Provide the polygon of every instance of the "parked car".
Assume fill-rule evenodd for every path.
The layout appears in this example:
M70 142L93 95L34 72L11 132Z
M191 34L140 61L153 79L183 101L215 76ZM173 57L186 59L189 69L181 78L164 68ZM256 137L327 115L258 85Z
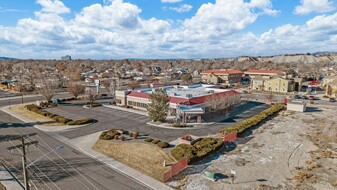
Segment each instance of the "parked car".
M336 102L336 98L329 98L329 102Z
M314 100L316 98L313 96L309 96L308 100L309 99L310 100Z
M295 99L301 99L303 98L299 95L295 95L294 98Z

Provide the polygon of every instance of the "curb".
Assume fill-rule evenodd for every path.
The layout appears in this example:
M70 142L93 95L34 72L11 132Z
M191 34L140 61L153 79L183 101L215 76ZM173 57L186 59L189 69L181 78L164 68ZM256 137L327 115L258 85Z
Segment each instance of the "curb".
M145 124L156 127L161 128L176 130L190 130L199 129L206 128L206 126L209 126L213 124L205 124L205 126L201 126L187 127L178 128L174 127L163 126L151 123L152 122L148 122Z
M132 179L144 185L145 186L150 188L156 190L159 188L152 185L157 183L160 184L160 189L163 190L174 190L168 186L167 185L152 178L140 172L139 173L144 177L150 178L150 179L154 181L151 183L147 183L138 179L138 178L132 176L121 169L108 163L105 161L96 157L97 156L92 155L84 150L78 146L73 145L69 139L58 134L59 135L47 135L49 136L64 143L73 148L80 151L86 155L106 165L107 165L114 170L122 174L127 177ZM30 120L10 111L9 111L7 107L2 107L0 110L22 121L26 123L34 123L35 121ZM43 131L48 132L48 130L45 130L40 127L44 125L34 125L33 127L39 130ZM118 162L119 167L120 166L124 166L131 168L115 160L114 161ZM102 154L103 155L110 159L108 160L113 160L113 159ZM134 170L138 172L138 171L132 168L130 169Z

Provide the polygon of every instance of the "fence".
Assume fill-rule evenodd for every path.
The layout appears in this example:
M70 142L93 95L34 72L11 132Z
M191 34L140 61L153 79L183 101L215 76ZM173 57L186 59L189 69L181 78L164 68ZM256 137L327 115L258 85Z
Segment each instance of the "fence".
M236 131L224 137L223 138L224 142L226 143L236 140L237 136L237 132Z
M177 175L177 174L185 169L186 169L188 161L188 158L186 157L182 159L176 163L172 165L171 166L169 171L163 174L163 179L164 183L166 181L175 175Z

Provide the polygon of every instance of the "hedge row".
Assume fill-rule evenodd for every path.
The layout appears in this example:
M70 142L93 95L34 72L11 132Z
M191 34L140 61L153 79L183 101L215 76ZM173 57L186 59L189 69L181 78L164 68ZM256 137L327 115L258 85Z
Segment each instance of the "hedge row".
M163 148L168 148L169 147L169 143L167 142L162 141L158 140L155 140L151 138L145 138L144 141L146 142L150 142L154 144L157 144L158 147Z
M284 108L284 105L282 104L274 104L273 106L263 111L258 114L243 121L223 130L219 131L220 134L225 135L231 134L231 133L235 131L239 134L252 127L260 123L266 119L270 116L278 112Z
M47 111L42 110L42 109L34 104L29 104L31 105L27 105L24 107L28 110L52 119L59 123L70 125L81 125L90 123L94 121L93 119L89 118L78 120L73 121L73 120L66 118L62 116L60 116L56 114L51 113Z
M200 141L197 142L193 145L185 144L181 144L177 146L173 149L171 150L171 154L176 160L180 160L185 157L188 157L190 163L191 162L192 162L200 160L204 158L210 154L218 150L222 147L224 141L220 138L205 138Z

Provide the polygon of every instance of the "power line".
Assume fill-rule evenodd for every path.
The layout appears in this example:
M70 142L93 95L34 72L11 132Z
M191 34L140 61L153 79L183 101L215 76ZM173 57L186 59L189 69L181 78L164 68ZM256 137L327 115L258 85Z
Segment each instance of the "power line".
M92 186L97 190L100 190L93 184L75 168L72 166L62 157L56 152L53 152L60 158L69 166L74 170L84 179ZM38 134L36 137L40 139L39 140L51 149L52 149L41 137L40 138Z
M32 141L27 143L26 144L25 139L31 136L38 135L35 133L30 133L32 134L28 134L20 136L8 138L7 141L9 141L13 144L13 146L12 147L8 147L7 150L11 152L16 149L21 150L22 154L22 166L23 170L24 184L25 190L29 190L30 189L29 184L29 178L27 170L27 163L26 150L26 146L39 144L38 143L37 141ZM15 145L11 141L12 140L20 140L21 142L21 144L19 145Z
M37 166L33 164L33 166L47 178L57 189L61 190L47 175L43 172L42 171L42 170L37 167ZM46 184L49 189L52 189L48 186L50 185L47 185L43 180L41 181ZM10 140L8 141L15 146L13 142ZM32 162L29 158L25 158L30 162ZM18 148L17 148L21 153L22 150ZM29 189L29 186L28 187Z
M85 184L78 179L65 169L59 164L51 159L49 156L45 156L56 165L62 169L64 171L70 176L72 177L79 182L85 187L88 189L91 189L89 187L85 185ZM40 149L36 148L36 149L42 153L43 154L44 154ZM53 152L55 152L54 150Z

